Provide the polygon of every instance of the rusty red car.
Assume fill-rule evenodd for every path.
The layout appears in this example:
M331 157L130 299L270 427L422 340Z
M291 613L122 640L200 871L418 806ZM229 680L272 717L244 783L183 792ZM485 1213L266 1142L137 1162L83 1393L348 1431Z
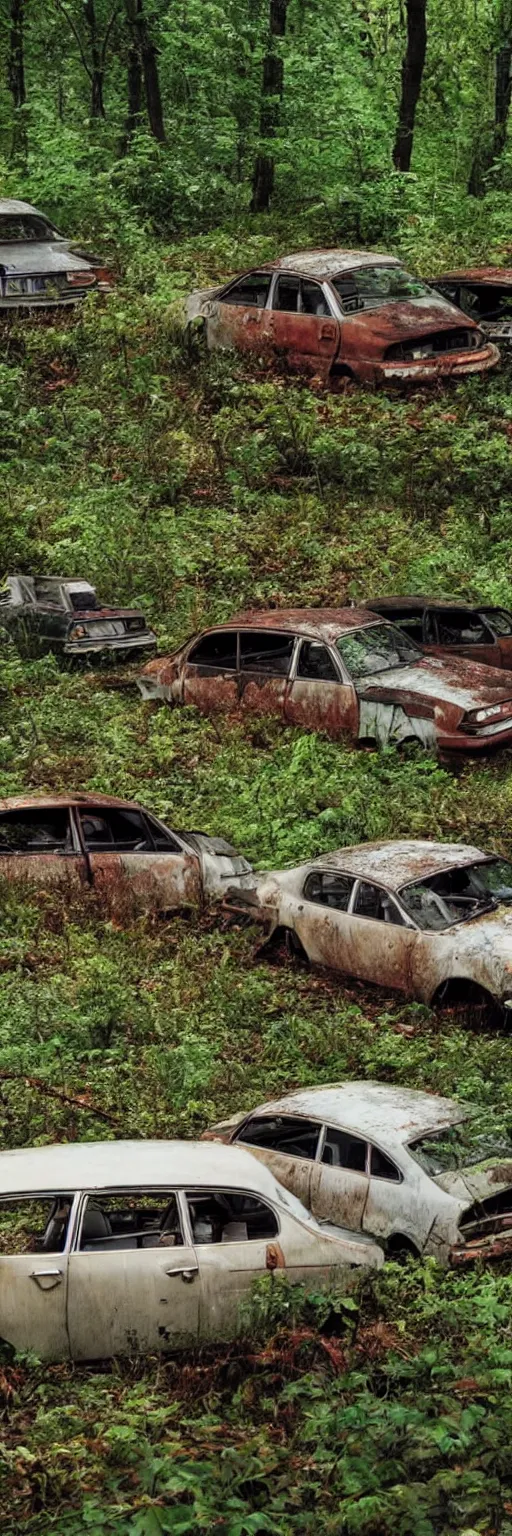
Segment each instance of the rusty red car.
M459 601L408 596L365 599L365 607L396 624L428 654L444 656L463 655L476 662L512 671L512 611L483 603L471 604Z
M475 752L512 745L512 674L458 657L426 656L403 630L366 609L354 608L250 611L194 636L170 657L158 657L146 664L137 682L144 699L161 699L172 705L194 705L206 714L235 711L279 715L286 723L351 738L373 745L416 741L434 752Z
M14 879L76 895L92 890L111 910L121 913L151 911L163 914L201 904L206 898L223 896L227 885L243 886L245 882L254 883L251 867L225 840L202 833L172 830L138 804L104 794L22 796L0 800L0 880Z
M381 383L415 384L446 377L461 378L491 369L499 362L499 351L470 316L462 313L447 299L404 270L397 258L377 252L336 249L300 252L265 263L219 287L194 291L187 302L188 327L202 324L208 347L234 348L259 354L270 354L295 369L309 373L335 389L343 379L373 385Z

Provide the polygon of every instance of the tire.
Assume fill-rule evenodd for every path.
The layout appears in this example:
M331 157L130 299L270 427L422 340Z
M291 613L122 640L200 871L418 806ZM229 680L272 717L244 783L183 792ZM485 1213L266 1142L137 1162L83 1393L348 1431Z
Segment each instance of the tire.
M504 1012L489 992L474 982L446 982L434 999L433 1006L439 1015L448 1015L451 1021L459 1027L479 1033L485 1033L490 1030L502 1028L504 1024Z
M386 1248L386 1257L398 1263L406 1263L410 1258L420 1259L420 1252L417 1246L405 1234L395 1233L388 1241Z

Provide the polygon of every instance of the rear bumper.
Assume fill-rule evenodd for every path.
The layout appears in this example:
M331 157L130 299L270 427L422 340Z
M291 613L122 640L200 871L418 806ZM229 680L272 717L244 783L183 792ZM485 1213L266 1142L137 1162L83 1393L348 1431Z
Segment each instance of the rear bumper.
M408 362L384 362L379 369L379 375L386 382L434 383L436 379L453 377L459 378L488 371L497 365L500 360L499 350L494 344L490 343L477 351L467 351Z
M451 1249L449 1255L449 1262L452 1267L462 1267L469 1266L479 1261L498 1261L506 1259L512 1259L512 1231L509 1227L499 1232L493 1233L454 1245Z

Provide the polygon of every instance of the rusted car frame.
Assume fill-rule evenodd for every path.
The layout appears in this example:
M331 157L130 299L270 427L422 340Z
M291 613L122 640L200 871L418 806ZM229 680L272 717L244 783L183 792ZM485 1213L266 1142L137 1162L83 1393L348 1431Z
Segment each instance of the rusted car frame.
M450 659L426 655L399 629L361 607L334 610L280 610L249 612L188 640L174 655L148 662L137 682L145 699L160 699L172 705L192 704L205 713L237 711L280 715L286 723L378 745L415 741L430 751L474 753L512 744L512 673L470 662L460 655Z
M247 1148L321 1220L343 1220L382 1241L388 1255L428 1254L456 1266L472 1264L478 1258L499 1260L512 1253L512 1147L510 1136L489 1130L488 1119L475 1107L396 1085L365 1081L306 1087L212 1126L203 1137Z
M402 269L397 258L377 252L337 250L298 252L250 270L220 287L193 292L187 303L188 327L203 326L208 347L225 347L274 357L334 388L349 377L363 384L423 384L433 380L463 377L492 369L499 360L499 352L470 317Z
M369 983L394 989L434 1007L445 1009L468 1025L499 1025L510 1021L512 1005L512 863L465 845L403 840L348 847L288 870L267 872L246 893L247 912L262 923L269 944L287 939L291 953L298 952L310 962Z
M512 614L509 610L484 603L469 604L461 601L409 596L393 596L366 600L364 606L400 627L421 647L425 654L442 656L461 655L485 665L512 670Z
M508 351L512 345L512 268L481 267L455 270L430 280L430 286L465 314L472 318L489 340Z
M73 897L91 891L121 918L143 910L163 914L197 905L210 898L222 898L228 885L237 888L254 881L250 864L222 839L202 833L173 831L141 806L122 799L99 794L63 796L16 797L0 800L0 879L22 881L45 888L58 889Z

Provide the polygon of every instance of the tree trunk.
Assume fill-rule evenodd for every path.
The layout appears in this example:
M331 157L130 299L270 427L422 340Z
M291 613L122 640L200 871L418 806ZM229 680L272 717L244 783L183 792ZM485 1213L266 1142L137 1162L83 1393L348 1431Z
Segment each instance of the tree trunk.
M396 169L402 172L409 172L412 152L416 109L420 93L425 62L427 38L426 21L426 0L407 0L406 6L407 26L407 45L402 67L401 95L397 131L393 154L393 159Z
M105 118L104 100L103 95L104 67L101 48L98 38L95 8L94 0L84 0L83 12L85 21L89 31L91 67L90 71L91 89L91 118Z
M143 81L140 55L136 44L132 43L129 51L127 67L127 113L126 117L122 152L126 153L127 148L140 120L142 109Z
M494 120L491 138L486 143L478 145L473 160L468 185L469 195L483 196L486 188L486 176L502 153L506 141L512 89L512 33L510 32L497 51L495 65Z
M132 45L138 56L144 83L147 111L150 130L154 138L161 143L165 143L166 139L158 65L157 49L150 35L146 18L143 11L143 0L125 0L126 15L133 41Z
M25 104L26 98L24 64L24 47L23 34L24 12L24 0L11 0L10 13L10 29L8 63L7 68L9 89L12 95L14 107L17 110Z
M278 129L284 86L284 67L281 55L275 51L274 38L285 38L286 32L287 12L289 0L270 0L269 19L269 32L266 53L263 62L262 90L260 116L260 139L268 142L274 140ZM268 212L274 188L275 167L271 144L269 148L261 148L257 154L253 174L251 212Z

